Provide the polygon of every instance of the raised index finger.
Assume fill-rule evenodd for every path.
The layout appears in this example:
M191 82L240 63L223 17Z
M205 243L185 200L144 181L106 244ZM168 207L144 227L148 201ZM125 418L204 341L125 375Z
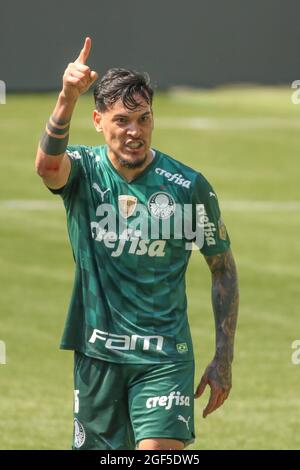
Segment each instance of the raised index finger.
M78 58L77 56L76 62L78 62L82 64L85 64L90 52L91 48L91 38L86 36L84 45L80 52Z

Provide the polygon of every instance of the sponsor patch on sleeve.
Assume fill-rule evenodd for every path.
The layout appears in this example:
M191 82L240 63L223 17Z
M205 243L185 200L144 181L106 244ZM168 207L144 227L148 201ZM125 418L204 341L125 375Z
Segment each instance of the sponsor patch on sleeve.
M226 227L221 217L218 221L219 235L220 239L225 240L227 239L227 232Z

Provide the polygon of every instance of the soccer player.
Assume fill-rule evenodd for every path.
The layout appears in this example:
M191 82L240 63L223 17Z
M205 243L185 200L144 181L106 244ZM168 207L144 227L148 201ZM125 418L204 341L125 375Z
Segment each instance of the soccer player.
M145 449L149 450L182 449L194 440L194 398L200 397L207 385L211 388L209 401L203 413L204 418L223 404L231 390L231 368L238 307L237 275L227 232L221 217L216 194L204 176L151 146L153 123L152 103L153 91L146 75L123 69L110 69L97 84L94 90L96 108L93 115L96 131L104 134L106 146L67 145L71 118L79 96L88 90L98 77L86 64L91 47L91 38L86 38L83 48L75 62L69 64L63 76L63 86L38 148L36 160L36 170L52 193L61 195L66 210L69 235L76 267L73 292L60 348L75 350L74 382L74 449ZM212 299L216 330L216 351L194 394L194 365L193 350L187 316L187 304L185 288L185 273L191 252L192 240L197 244L205 258L212 274Z

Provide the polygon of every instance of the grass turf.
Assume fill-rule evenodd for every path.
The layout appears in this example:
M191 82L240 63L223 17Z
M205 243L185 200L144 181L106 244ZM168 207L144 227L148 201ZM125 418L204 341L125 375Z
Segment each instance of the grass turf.
M206 92L177 90L157 96L154 106L157 123L153 138L153 146L202 171L218 193L224 218L230 234L240 276L241 302L233 375L233 389L230 397L223 407L204 420L201 415L209 394L196 401L196 422L197 438L192 449L300 449L300 435L298 430L300 367L291 364L291 342L300 338L299 310L300 246L298 240L300 229L299 204L299 108L291 103L291 90L283 88L225 88ZM34 159L37 141L55 102L55 94L8 96L6 105L0 105L0 151L1 155L0 190L0 340L6 341L7 365L0 365L0 449L66 449L70 447L72 430L72 353L57 350L72 287L73 262L68 242L63 204L35 208L14 203L8 206L6 201L27 200L57 201L43 186L34 171ZM194 252L187 275L190 323L194 340L198 380L214 353L214 328L210 297L210 277L208 269L200 254ZM91 119L92 99L89 95L81 98L73 120L71 143L99 144L99 136L93 129Z

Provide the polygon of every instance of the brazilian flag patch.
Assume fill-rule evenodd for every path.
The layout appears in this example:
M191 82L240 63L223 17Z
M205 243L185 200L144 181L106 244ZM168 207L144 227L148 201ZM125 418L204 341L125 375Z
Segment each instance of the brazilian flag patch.
M184 353L188 352L188 348L187 343L178 343L177 345L176 343L177 352L180 353Z

